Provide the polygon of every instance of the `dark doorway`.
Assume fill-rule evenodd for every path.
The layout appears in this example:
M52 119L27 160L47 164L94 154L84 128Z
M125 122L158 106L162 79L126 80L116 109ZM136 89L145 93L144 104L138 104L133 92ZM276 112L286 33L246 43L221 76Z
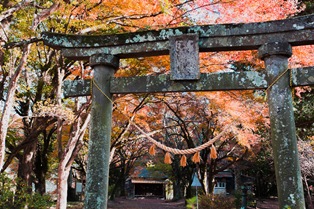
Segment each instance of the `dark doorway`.
M134 185L135 187L135 196L155 196L162 197L163 195L163 184L153 184L143 183L139 183Z

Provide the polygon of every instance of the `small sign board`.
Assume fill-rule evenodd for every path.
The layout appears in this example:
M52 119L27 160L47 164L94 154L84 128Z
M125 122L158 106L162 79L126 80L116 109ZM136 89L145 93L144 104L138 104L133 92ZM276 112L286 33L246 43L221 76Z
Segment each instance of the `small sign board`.
M76 193L82 193L83 191L83 186L81 182L76 182Z
M200 187L201 185L200 181L198 180L200 179L198 179L196 174L194 174L193 177L192 185L190 186L195 187Z
M170 49L171 73L171 80L197 80L200 78L199 61L199 48L198 41L199 39L198 34L184 34L186 35L175 36L169 37Z

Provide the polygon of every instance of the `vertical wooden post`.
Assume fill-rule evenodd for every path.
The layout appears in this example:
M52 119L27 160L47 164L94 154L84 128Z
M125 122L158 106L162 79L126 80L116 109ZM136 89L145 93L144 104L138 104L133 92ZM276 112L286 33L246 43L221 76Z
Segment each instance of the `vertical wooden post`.
M267 91L270 116L272 145L276 176L278 197L279 199L279 208L304 209L305 206L302 181L301 176L297 145L296 132L294 117L290 84L290 73L286 71L288 68L288 59L292 54L290 43L281 43L276 42L272 43L267 43L259 48L259 58L264 59L270 86Z
M115 57L111 55L101 54L97 54L90 57L90 64L94 70L93 92L92 93L93 98L92 105L90 136L88 159L86 185L84 209L106 209L107 207L108 186L109 170L110 144L111 136L112 108L112 96L110 93L110 79L114 74L119 65L119 60Z

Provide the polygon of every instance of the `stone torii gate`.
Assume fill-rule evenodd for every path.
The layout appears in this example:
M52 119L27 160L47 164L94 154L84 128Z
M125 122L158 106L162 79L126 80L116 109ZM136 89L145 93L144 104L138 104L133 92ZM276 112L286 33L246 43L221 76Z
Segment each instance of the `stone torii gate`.
M111 98L113 94L142 93L208 91L258 89L267 89L268 101L270 113L272 145L273 149L280 209L286 208L301 209L305 208L302 182L298 157L297 142L292 103L291 87L306 85L314 85L314 68L288 69L288 59L292 54L291 47L296 46L314 44L314 15L295 18L261 23L215 25L184 27L125 34L92 36L49 33L43 33L42 36L45 44L56 49L60 49L65 57L76 60L88 60L94 71L94 80L92 87L93 102L88 161L86 189L85 194L85 208L92 209L107 209L108 180L111 130L112 108ZM265 61L266 72L230 72L206 74L200 74L198 60L199 52L228 51L235 51L237 50L258 50L260 58ZM171 75L165 75L118 78L113 76L119 65L119 58L142 57L170 54L171 64ZM66 95L70 96L91 95L91 81L74 81L65 85Z

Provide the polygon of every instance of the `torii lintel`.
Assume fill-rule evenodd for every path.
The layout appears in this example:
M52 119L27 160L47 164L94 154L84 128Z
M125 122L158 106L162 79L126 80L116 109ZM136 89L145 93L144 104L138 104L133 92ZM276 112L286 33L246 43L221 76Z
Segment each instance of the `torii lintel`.
M121 58L140 57L169 54L169 38L173 36L178 36L186 34L197 34L199 37L198 43L200 52L224 51L255 50L265 43L274 42L287 42L292 46L309 45L314 43L314 15L310 15L287 19L257 23L237 24L209 25L172 28L160 30L154 30L123 34L105 35L70 35L46 32L42 33L42 38L45 44L51 47L62 50L64 56L77 60L88 59L91 55L101 53L114 55Z

